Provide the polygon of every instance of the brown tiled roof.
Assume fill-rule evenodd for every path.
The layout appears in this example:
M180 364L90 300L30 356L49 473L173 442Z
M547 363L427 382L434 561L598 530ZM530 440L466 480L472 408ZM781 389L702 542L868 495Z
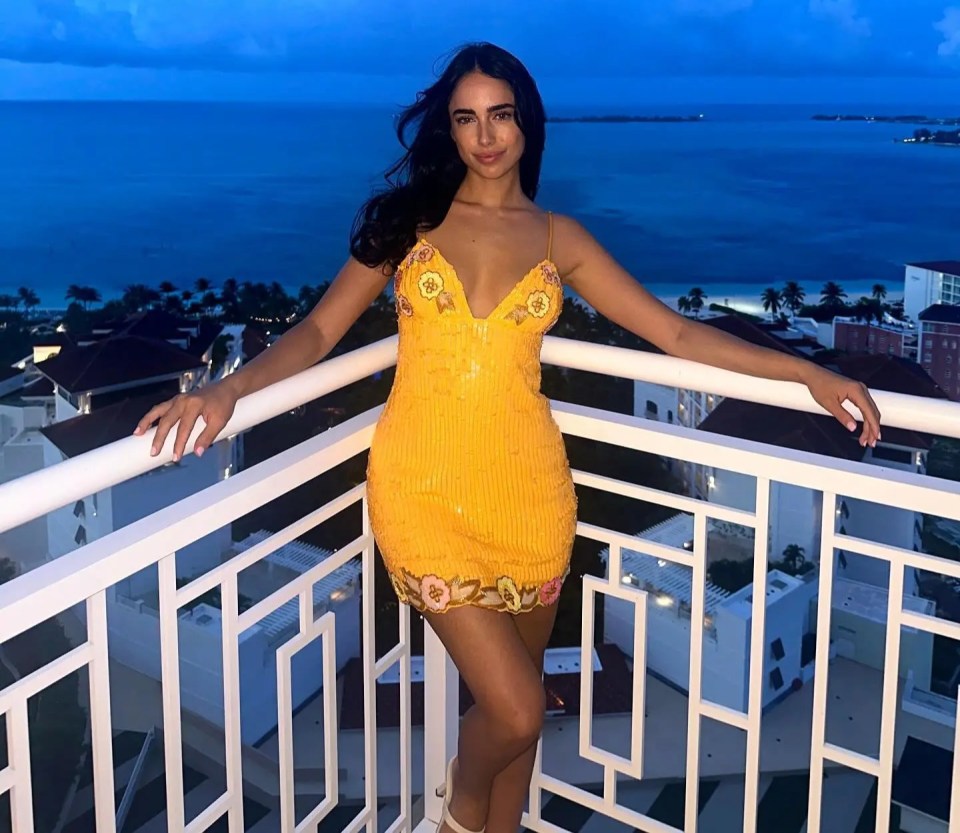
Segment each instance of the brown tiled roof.
M931 306L920 313L918 320L939 323L960 324L960 305L938 303Z
M97 410L89 414L79 415L40 429L42 433L68 457L74 457L131 435L138 422L151 407L166 398L154 392L130 398Z
M35 365L39 371L69 392L76 393L135 382L141 380L177 374L203 367L198 358L164 341L133 336L118 336L87 346L63 352Z
M622 714L631 712L633 677L625 655L615 645L605 644L596 648L603 670L594 673L593 714ZM364 704L362 660L353 657L343 669L343 690L340 717L340 729L363 729ZM547 711L554 715L579 716L580 702L580 674L546 675ZM377 684L376 688L377 700L377 727L400 727L400 684ZM424 682L411 682L411 725L422 726L424 707ZM469 691L461 677L460 686L460 715L474 703Z
M700 424L702 430L727 436L734 436L776 446L845 459L861 460L867 451L856 441L860 433L850 433L832 416L820 415L735 400L726 399ZM920 366L913 362L894 356L857 355L836 357L831 360L834 369L842 374L865 384L872 389L946 400L946 395ZM928 448L933 440L927 435L898 428L883 428L883 442L910 448Z
M771 334L768 330L753 323L739 316L731 315L726 315L707 319L701 322L755 345L775 350L793 355L802 356L787 343Z
M953 275L960 275L960 260L945 260L943 261L919 262L906 264L910 266Z

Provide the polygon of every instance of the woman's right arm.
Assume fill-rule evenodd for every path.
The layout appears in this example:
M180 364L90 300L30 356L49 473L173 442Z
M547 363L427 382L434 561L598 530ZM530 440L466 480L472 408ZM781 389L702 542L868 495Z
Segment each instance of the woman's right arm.
M389 276L384 269L367 267L350 257L319 302L306 318L286 332L271 346L237 372L198 391L179 395L156 406L147 413L136 427L134 434L140 435L159 420L151 451L152 456L158 454L173 426L177 425L173 460L179 460L198 417L202 416L206 426L193 447L198 456L213 442L229 420L239 399L307 369L328 355L348 330L384 289Z

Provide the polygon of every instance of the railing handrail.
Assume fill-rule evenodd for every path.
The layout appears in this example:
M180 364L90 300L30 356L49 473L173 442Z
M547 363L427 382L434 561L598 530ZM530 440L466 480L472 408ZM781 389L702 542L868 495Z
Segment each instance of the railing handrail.
M825 413L804 385L794 382L775 381L721 369L665 355L548 336L541 356L543 363L673 387L714 394L724 397L817 414ZM911 430L933 435L960 438L960 403L876 390L870 390L881 411L883 426ZM851 412L859 420L860 411L852 407Z
M0 485L0 532L6 531L81 499L168 464L173 458L173 432L155 458L149 452L154 433L152 429L144 435L127 437ZM322 363L243 398L237 405L234 414L219 436L223 438L241 433L270 419L392 366L396 363L397 337L393 336ZM185 447L190 450L205 425L199 419Z
M547 364L666 386L711 393L726 397L817 414L825 413L802 384L763 379L659 354L550 336L545 339L541 359ZM170 438L156 458L149 455L153 431L139 437L131 436L0 485L0 532L7 531L90 495L172 462L172 442ZM220 437L236 435L276 416L395 365L398 336L392 336L322 363L242 399ZM879 391L872 392L882 412L884 426L918 431L934 435L960 438L960 403ZM186 444L189 450L202 430L201 420Z

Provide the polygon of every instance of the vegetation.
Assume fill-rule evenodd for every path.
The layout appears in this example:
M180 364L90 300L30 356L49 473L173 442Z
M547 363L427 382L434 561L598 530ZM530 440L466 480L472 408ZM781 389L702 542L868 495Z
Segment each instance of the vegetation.
M708 566L707 575L709 582L731 593L735 593L753 582L754 558L749 558L743 560L719 559ZM799 577L815 569L815 563L806 559L804 548L796 544L790 544L784 550L780 560L772 560L768 562L768 571L777 569L791 576Z

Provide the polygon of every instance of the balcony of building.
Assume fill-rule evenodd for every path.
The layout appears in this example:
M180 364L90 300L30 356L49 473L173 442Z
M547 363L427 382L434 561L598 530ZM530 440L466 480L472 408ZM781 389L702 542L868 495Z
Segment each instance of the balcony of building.
M960 625L919 592L918 576L960 577L960 563L913 549L915 518L921 514L960 524L960 484L876 461L846 461L557 400L554 417L567 438L632 454L651 454L737 477L738 488L702 499L577 465L577 492L660 509L657 522L615 529L582 510L577 541L598 556L596 573L574 578L581 618L578 643L550 650L546 672L549 712L535 768L525 826L532 831L856 832L960 828L955 699L930 690L935 639L960 640ZM382 405L335 425L120 528L107 532L0 585L0 698L6 753L0 756L0 791L12 830L114 831L433 831L439 818L445 762L454 754L458 717L469 699L442 647L427 627L421 643L409 610L387 602L367 516L362 466ZM148 437L129 437L0 485L0 533L80 517L108 511L95 497L136 479L156 489L172 463L172 445L150 458ZM759 380L646 353L548 337L542 357L546 364L813 413L819 409L800 385ZM393 338L328 361L241 401L223 436L237 436L321 397L383 373L397 360ZM79 766L55 809L46 805L50 743L59 743L52 709L69 683L84 715ZM815 568L793 574L767 568L782 557L769 546L784 496L803 492L810 500L818 551L806 553ZM885 427L960 438L960 404L879 392ZM927 783L937 799L915 799L908 772L920 742L945 753ZM719 586L710 566L718 559L750 564L752 583L738 590ZM54 620L66 636L62 652L31 663L30 641ZM266 508L281 506L277 528L259 525ZM855 533L843 520L850 504L862 513Z

